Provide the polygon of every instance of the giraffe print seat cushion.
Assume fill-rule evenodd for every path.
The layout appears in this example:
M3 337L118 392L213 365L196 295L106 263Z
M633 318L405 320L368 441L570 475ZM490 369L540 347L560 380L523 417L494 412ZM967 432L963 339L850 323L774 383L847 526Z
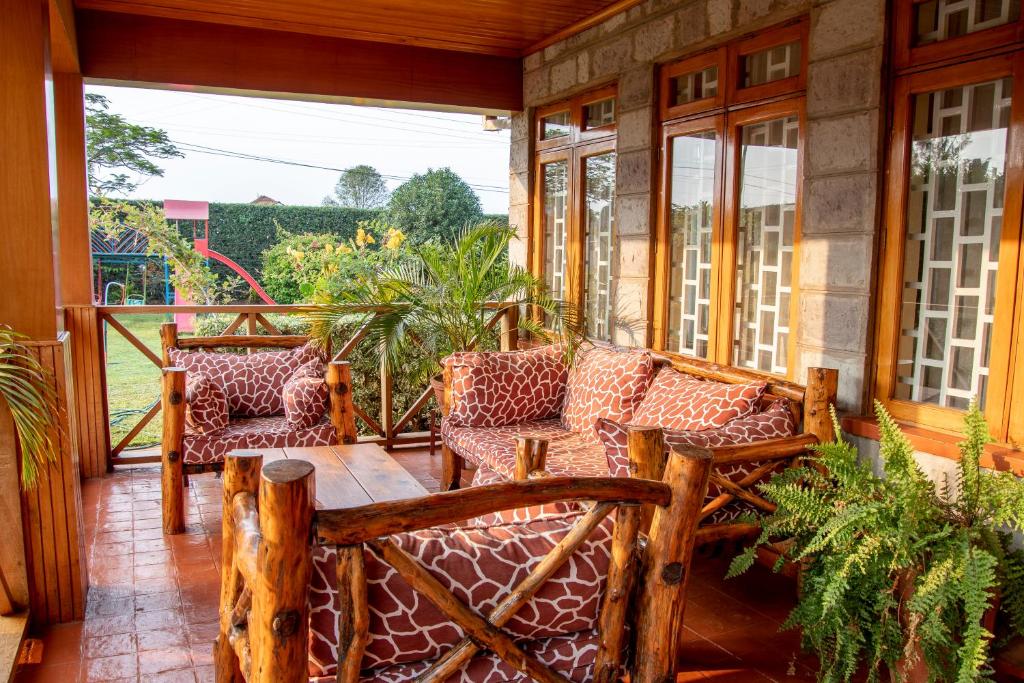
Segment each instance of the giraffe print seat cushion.
M168 350L170 362L174 366L184 368L188 374L201 373L208 376L223 388L228 400L229 412L232 417L264 417L284 414L283 387L301 365L320 356L320 352L311 343L293 349L246 354L192 351L173 349Z
M514 479L515 469L516 437L523 436L546 439L548 444L545 470L554 476L571 476L596 477L609 476L604 448L598 440L592 441L578 433L566 430L557 418L496 427L460 427L452 425L448 420L442 422L441 433L444 443L454 450L456 454L473 464L485 466L507 480Z
M593 680L593 668L601 641L598 631L593 631L528 641L520 644L524 651L570 680L579 683ZM486 651L475 657L458 672L448 679L448 683L526 683L533 679L509 665L492 653ZM423 660L415 662L398 664L362 672L359 683L406 683L415 680L431 666L434 660ZM314 676L310 678L310 683L335 683L335 676Z
M327 385L324 376L324 364L320 358L314 358L301 366L285 384L283 390L284 414L289 425L295 429L308 429L320 422L327 408L329 398Z
M596 431L596 422L600 417L622 422L629 422L648 389L653 371L653 357L649 351L632 349L626 350L596 347L591 347L580 353L568 377L565 398L561 414L561 424L565 429L581 435L586 442L599 443Z
M197 433L209 434L225 427L229 421L229 411L227 398L223 388L208 375L202 373L186 374L186 389L185 393L186 407L186 423L189 429Z
M577 502L557 502L544 505L526 507L494 512L473 518L466 522L466 526L492 526L500 524L523 522L545 516L560 515L571 512L580 512L584 510L584 506ZM505 483L511 480L484 465L480 465L475 472L470 487Z
M746 444L796 435L797 424L785 400L777 400L762 412L733 420L718 429L700 431L664 430L664 439L667 450L673 446L686 446L708 448ZM598 431L606 450L608 466L611 476L629 477L628 438L627 426L610 420L599 420ZM721 467L716 466L715 471L733 482L740 483L766 462L753 461L736 463ZM732 521L745 513L759 511L737 499L711 514L705 521L711 523L722 523ZM723 492L713 481L709 486L705 504L713 500ZM787 461L780 459L778 469L785 467Z
M549 551L567 535L579 518L578 512L519 523L480 527L460 525L396 534L390 538L455 595L478 612L486 614L533 570ZM368 593L369 637L361 668L373 669L434 659L462 639L462 631L369 548L364 551ZM504 628L518 639L533 640L578 633L590 634L596 627L609 561L613 521L609 516ZM335 548L331 547L316 548L310 594L310 674L329 677L337 671L338 609Z
M732 420L745 417L755 412L766 390L766 383L733 384L701 380L665 366L657 374L648 392L630 419L616 421L639 425L686 431L710 430L722 427Z
M447 419L460 426L491 427L513 424L556 416L562 407L568 371L562 357L562 347L557 344L528 350L508 352L465 352L451 355L443 361L451 374L450 412Z
M291 426L284 415L267 417L245 418L231 418L227 426L212 433L195 433L187 429L183 441L183 460L185 464L210 464L223 463L226 454L235 449L241 449L326 446L337 443L336 432L326 416L310 428L298 429Z

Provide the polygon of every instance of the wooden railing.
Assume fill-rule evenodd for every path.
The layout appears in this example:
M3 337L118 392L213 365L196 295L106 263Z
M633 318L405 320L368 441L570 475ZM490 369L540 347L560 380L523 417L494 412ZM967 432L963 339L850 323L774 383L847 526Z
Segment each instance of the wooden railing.
M145 305L141 306L103 306L95 308L100 326L108 336L112 332L123 337L158 369L164 364L159 351L149 347L119 320L119 316L155 314L222 314L234 315L233 319L219 334L224 335L238 334L257 335L262 327L263 333L280 335L282 331L266 317L271 314L297 315L310 309L307 305L197 305L177 306ZM389 449L398 446L427 444L432 437L429 431L408 431L415 418L427 405L433 395L432 386L423 387L415 400L401 414L397 414L395 398L395 375L382 362L379 371L380 392L379 421L363 406L355 405L354 412L371 434L361 439L380 443ZM108 430L106 436L106 457L110 466L148 462L159 462L159 454L131 455L130 448L131 443L160 412L160 402L156 401L120 439L113 443ZM488 321L487 331L500 324L501 349L517 347L517 309L494 305L495 315ZM368 321L355 330L351 337L333 349L333 360L347 360L364 340L368 331ZM105 402L107 384L106 380L105 343L96 344ZM154 399L160 395L159 381L154 381L153 391ZM373 316L379 310L369 307L358 311Z

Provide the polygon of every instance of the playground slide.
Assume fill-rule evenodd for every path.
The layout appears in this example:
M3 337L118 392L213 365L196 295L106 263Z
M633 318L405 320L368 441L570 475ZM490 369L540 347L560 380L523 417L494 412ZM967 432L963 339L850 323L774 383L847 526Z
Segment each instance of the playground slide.
M257 294L266 304L273 305L276 303L265 291L260 285L244 268L228 257L223 255L216 251L209 248L208 243L208 239L196 238L193 243L196 251L206 257L222 263L239 275Z

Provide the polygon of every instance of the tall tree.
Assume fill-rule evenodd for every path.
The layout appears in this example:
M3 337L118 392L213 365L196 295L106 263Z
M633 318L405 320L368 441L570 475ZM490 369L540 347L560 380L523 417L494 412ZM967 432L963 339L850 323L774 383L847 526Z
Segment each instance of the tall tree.
M155 164L151 159L165 159L184 156L170 140L166 132L160 129L130 123L120 115L109 112L109 100L101 95L91 93L85 95L86 105L86 146L88 182L90 194L102 196L117 193L128 193L137 188L142 180L133 180L129 173L146 178L163 175L163 169Z
M391 224L401 229L413 243L419 244L435 238L450 241L469 225L478 222L482 216L480 201L470 186L457 174L448 167L415 175L395 190L388 205L388 219Z
M358 165L344 170L336 184L333 197L329 196L324 198L323 205L328 206L339 206L362 209L375 209L383 207L387 202L389 193L384 179L376 169L368 165Z

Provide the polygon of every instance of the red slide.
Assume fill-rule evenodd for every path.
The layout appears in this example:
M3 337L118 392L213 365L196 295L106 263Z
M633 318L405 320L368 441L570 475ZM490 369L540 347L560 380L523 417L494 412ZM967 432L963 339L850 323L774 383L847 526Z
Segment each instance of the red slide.
M227 266L245 280L265 303L269 305L273 305L277 303L271 298L254 278L243 268L233 260L209 248L208 243L208 239L200 238L194 239L194 247L196 251L207 258L211 258Z

